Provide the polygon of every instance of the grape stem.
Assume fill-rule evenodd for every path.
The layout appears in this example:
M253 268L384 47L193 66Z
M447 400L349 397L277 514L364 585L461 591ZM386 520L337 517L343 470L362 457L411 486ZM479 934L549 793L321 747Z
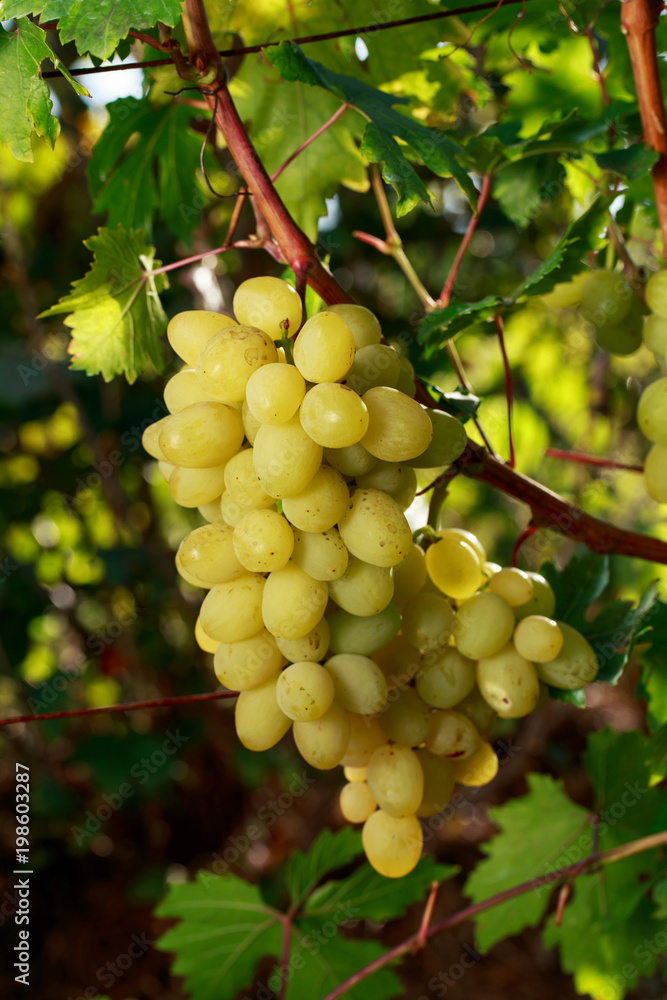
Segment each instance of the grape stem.
M528 880L463 909L428 928L425 937L430 938L463 923L496 906L539 888L567 880L571 882L593 866L610 864L624 858L667 845L667 830L661 832L610 849L600 854L593 854L564 868ZM376 971L413 950L420 938L420 930L354 974L325 996L322 1000L336 1000Z
M513 434L513 394L511 370L505 344L503 319L500 314L496 313L494 317L494 321L501 353L504 373L507 411L509 451L509 455L508 466L513 469L515 466L515 452Z
M78 717L117 712L126 712L144 709L157 709L169 706L203 702L238 697L238 692L223 690L200 694L177 696L156 700L150 700L116 704L109 706L69 710L56 712L18 716L0 719L0 726L5 726L21 723Z
M437 307L446 307L449 303L459 268L476 227L490 191L491 183L491 173L485 173L482 178L482 183L477 203L477 210L472 214L465 232L460 244L437 303Z
M271 176L271 181L275 182L282 172L313 142L337 121L351 106L345 102L333 113L334 114L298 146L274 172Z
M539 530L537 527L531 526L522 531L518 537L513 547L511 555L510 564L511 567L516 567L519 553L521 548L525 542Z
M643 466L634 464L629 464L576 452L552 448L545 449L545 455L554 458L604 468L631 471L640 473L644 471Z

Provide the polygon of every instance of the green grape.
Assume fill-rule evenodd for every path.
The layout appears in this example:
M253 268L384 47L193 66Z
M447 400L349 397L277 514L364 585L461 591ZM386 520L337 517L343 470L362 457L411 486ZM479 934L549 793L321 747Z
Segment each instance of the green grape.
M371 344L379 344L382 337L380 323L374 314L364 307L354 304L337 304L329 307L328 311L335 313L342 318L352 333L357 351L358 350Z
M392 462L404 462L421 454L430 444L433 434L433 427L425 410L414 400L393 388L380 386L369 389L362 397L369 411L369 427L361 442L365 449L378 458Z
M416 815L424 818L436 815L442 811L450 801L455 785L452 761L437 757L424 748L420 748L415 751L422 769L424 785L422 799Z
M457 600L465 600L473 595L484 581L479 557L468 543L455 537L445 536L426 550L426 568L430 578L440 591Z
M240 449L244 436L241 416L237 411L223 403L211 402L193 403L178 413L171 415L162 428L159 437L159 444L166 459L176 465L189 468L209 468L218 466L227 461Z
M521 718L535 709L539 698L539 680L534 666L516 651L511 642L503 650L491 657L482 659L477 663L477 684L482 695L492 708L503 718Z
M282 569L287 563L291 556L294 544L294 536L290 526L283 516L274 510L255 510L245 515L233 529L233 546L239 562L248 572L269 573Z
M244 432L248 442L252 446L254 446L256 435L262 425L253 415L250 411L246 400L244 399L241 410Z
M486 591L474 595L463 603L458 610L454 625L454 634L457 648L465 656L474 660L494 655L508 643L514 630L515 620L512 609L503 598Z
M312 631L322 617L327 604L327 585L310 577L291 561L281 569L271 573L266 580L262 605L262 612L264 623L271 633L283 639L297 639L305 636Z
M599 346L613 354L621 356L626 356L638 350L642 343L642 333L643 313L642 306L638 299L634 298L627 315L619 322L605 322L595 327L595 339Z
M537 663L537 671L539 678L548 684L559 689L574 690L585 687L595 679L599 669L596 654L586 639L574 628L562 622L558 622L563 638L563 645L557 657L546 663Z
M470 756L478 749L480 742L480 737L474 725L468 717L457 711L451 709L435 710L431 713L429 732L426 742L426 748L436 756L456 759Z
M543 616L532 615L525 618L517 624L513 638L514 645L518 653L526 659L534 663L547 662L556 658L562 649L563 641L563 636L559 626L554 620Z
M328 464L346 478L355 478L368 472L376 465L378 460L368 452L359 442L353 445L338 449L324 449L324 459Z
M200 351L209 339L220 330L237 325L235 320L223 314L202 310L195 310L182 312L173 317L167 328L167 337L174 352L191 367L195 367Z
M457 783L471 787L479 787L490 783L497 774L499 767L499 762L491 744L486 741L481 741L480 745L470 756L452 761L452 766L454 778Z
M242 506L249 509L263 509L273 507L275 503L275 499L267 494L262 487L254 467L254 448L245 448L232 457L228 462L225 469L225 490L231 499Z
M410 464L415 468L425 469L447 466L460 457L467 445L467 435L463 424L453 416L445 412L429 408L425 411L432 425L433 433L431 442L422 453L410 460Z
M210 503L220 497L224 489L224 482L225 464L212 468L199 469L176 467L169 478L168 485L169 491L175 502L184 507L192 508L197 507Z
M217 497L207 503L198 506L199 514L210 524L225 524L222 516L221 507L221 497Z
M328 584L329 596L340 607L353 614L366 617L379 613L389 604L393 595L393 582L390 569L370 564L350 555L345 573L335 580L330 580Z
M645 295L646 303L651 312L657 314L660 318L667 319L667 271L661 270L654 274L647 283L645 290Z
M203 347L197 360L196 369L196 380L202 388L224 402L242 401L245 395L247 383L254 371L263 366L278 361L275 345L269 336L257 328L250 326L236 326L216 333Z
M210 524L194 529L184 538L178 549L178 556L185 570L194 578L200 581L199 585L208 588L218 583L225 583L243 575L247 572L236 557L232 541L233 529L225 524Z
M418 544L413 543L404 560L393 568L394 592L393 603L401 610L410 599L418 595L426 583L427 575L424 551Z
M482 736L488 736L498 715L484 698L476 685L461 702L454 706L455 710L467 716Z
M377 803L368 785L364 780L346 784L340 792L339 803L343 817L350 823L363 823L377 809Z
M465 657L455 647L448 647L438 652L431 654L425 658L423 666L417 676L416 685L418 693L427 705L441 709L456 707L474 688L476 681L475 662Z
M486 552L483 546L479 540L473 533L462 528L446 528L438 529L437 533L439 538L443 539L448 538L454 538L464 542L470 546L476 554L482 566L486 563ZM496 564L488 564L497 567L494 572L499 571L501 567Z
M667 446L667 377L663 377L648 385L643 391L639 401L637 413L637 423L644 436L654 443Z
M365 782L367 774L367 766L360 767L344 766L344 777L349 782Z
M304 636L294 639L286 639L275 637L278 647L285 657L292 662L299 662L306 661L317 662L323 660L328 650L330 634L328 620L323 617L310 632Z
M409 747L416 747L423 743L427 737L429 729L430 715L429 709L413 688L407 687L400 691L394 699L389 701L386 708L382 714L380 722L382 729L393 742Z
M227 643L236 642L249 638L259 632L263 626L262 615L262 596L266 580L257 574L247 574L228 582L214 585L203 600L200 613L202 627L212 639Z
M550 585L544 577L537 573L528 571L527 575L533 583L533 595L525 604L514 607L514 614L517 622L530 615L541 615L551 619L555 609L555 595Z
M378 614L366 617L354 615L344 610L339 610L328 618L330 629L330 650L334 653L357 653L368 656L382 648L397 635L401 627L401 615L397 608L391 603Z
M548 308L559 309L563 309L578 305L581 301L581 294L583 285L589 276L591 272L587 269L566 282L557 283L551 291L541 296L542 303Z
M396 387L400 373L400 357L394 349L386 345L380 344L374 344L357 350L352 366L346 376L345 381L348 388L360 396L371 388L378 386L385 386Z
M207 635L201 625L200 618L198 617L195 623L194 634L195 640L198 646L206 653L215 653L219 645L218 642Z
M295 365L307 381L315 383L337 382L344 378L352 365L355 354L355 345L353 336L349 328L341 317L335 313L326 310L316 314L307 320L293 344L292 351Z
M380 808L392 816L403 817L415 814L420 805L423 793L423 773L416 753L407 746L393 744L377 748L372 754L368 762L367 783Z
M306 394L300 409L300 420L303 428L314 441L324 447L337 449L357 444L367 431L369 418L366 406L357 394L345 385L335 382L323 382L312 386Z
M278 362L266 365L254 371L247 383L245 401L252 416L261 423L272 425L280 425L294 416L302 402L306 389L305 382L302 376L294 366Z
M348 508L350 496L347 484L338 472L326 466L321 466L304 489L282 500L283 512L290 523L300 530L315 533L322 533L331 529L341 520Z
M378 721L373 715L365 716L353 713L347 713L350 726L349 737L345 753L340 762L345 766L366 767L371 755L376 748L387 744L387 738L382 730Z
M402 635L399 635L383 648L373 655L374 660L383 672L390 692L404 688L418 672L422 663L422 659L418 651L408 643Z
M201 402L210 402L214 401L213 397L202 389L197 382L194 369L185 369L172 376L165 385L164 394L165 405L171 414L177 413L194 403Z
M279 672L284 661L275 639L266 629L261 629L258 633L241 641L230 643L224 642L217 645L214 658L214 669L219 682L231 690L244 691L260 686Z
M502 566L499 564L488 560L483 563L482 568L483 573L486 579L490 580L492 576L501 571ZM535 583L534 586L535 589Z
M492 575L488 585L489 592L499 595L513 607L524 605L532 599L534 588L533 581L526 573L515 567L508 567L501 570Z
M243 517L252 512L255 508L247 507L239 503L235 500L225 491L220 498L220 502L221 514L224 522L228 525L235 527Z
M389 878L400 878L410 873L416 866L421 856L423 841L423 832L416 816L394 817L379 808L369 816L362 829L362 841L365 853L371 866L380 874Z
M401 465L402 475L401 482L396 490L392 491L390 495L404 512L412 505L417 493L417 477L415 471L408 465Z
M357 487L376 489L392 495L395 490L399 489L403 481L403 470L406 466L396 463L378 461L374 468L367 474L356 477Z
M296 529L294 533L294 548L292 558L293 562L315 579L323 581L330 581L340 578L344 573L348 564L348 552L337 530L333 528L325 532L319 533L306 532Z
M266 493L278 499L282 499L293 496L305 489L321 466L323 449L311 439L303 429L297 414L288 421L278 426L262 425L256 435L254 445L254 460L255 470Z
M241 692L236 702L235 717L236 731L240 741L246 748L255 751L265 751L278 743L292 725L292 721L279 708L276 698L276 690L277 676L273 676L257 687Z
M171 418L167 416L149 425L144 431L142 435L142 444L144 449L150 456L159 461L167 461L166 457L161 448L159 442L159 436L162 430Z
M452 634L455 615L453 609L445 599L436 594L420 593L407 602L403 610L402 623L402 632L405 639L414 647L422 651L432 651L446 646Z
M334 702L327 711L319 719L311 721L298 721L293 724L294 741L300 754L307 763L320 770L329 770L341 763L350 739L350 723L348 713Z
M328 671L319 664L311 661L300 661L290 665L283 670L278 679L276 693L278 704L282 711L291 719L297 721L312 721L318 719L326 713L334 701L334 684Z
M412 398L416 396L415 372L414 368L409 359L399 353L399 358L400 368L399 377L395 387L400 391Z
M324 665L331 676L334 685L336 702L348 711L357 714L365 715L377 713L383 709L387 700L387 684L381 670L370 658L356 654L336 654L328 659Z
M605 323L619 324L627 315L633 300L633 292L621 273L614 271L602 269L591 271L582 285L581 292L581 312L586 319L597 327L601 326Z
M667 353L667 319L657 315L653 314L646 317L644 321L643 332L643 339L646 346L650 351L663 356Z
M667 445L654 444L647 455L644 466L644 475L646 487L649 494L654 500L660 503L667 503Z
M294 288L280 278L269 276L258 276L243 281L236 290L233 300L233 310L240 323L259 328L275 341L281 340L285 333L294 334L300 327L302 316L302 305L300 297Z
M410 527L403 512L393 499L381 491L370 489L359 489L353 493L346 511L338 521L338 530L350 553L359 559L380 567L391 567L400 563L409 551L412 544L412 535Z

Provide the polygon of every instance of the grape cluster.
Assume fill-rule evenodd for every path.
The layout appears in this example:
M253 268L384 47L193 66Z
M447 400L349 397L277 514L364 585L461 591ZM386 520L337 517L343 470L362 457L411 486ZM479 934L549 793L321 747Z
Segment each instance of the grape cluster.
M297 749L310 766L324 770L343 765L347 781L340 795L341 812L350 823L363 823L363 844L370 863L384 876L399 877L414 869L424 841L419 818L435 815L448 804L455 782L475 786L491 781L499 766L488 737L495 717L519 718L537 707L547 684L567 689L580 688L594 679L598 663L588 642L570 626L553 622L554 594L544 577L490 563L477 537L461 529L445 529L415 545L405 514L417 491L416 469L446 467L462 453L467 440L462 424L450 415L422 407L415 399L414 373L406 360L382 342L379 322L369 310L355 305L332 306L303 323L300 298L287 282L267 277L244 281L234 296L235 319L204 311L180 313L169 324L168 340L186 366L168 381L164 395L170 414L149 427L143 438L178 504L198 508L206 522L184 538L175 557L178 571L188 583L207 590L194 631L199 646L213 655L216 676L224 686L237 692L235 726L242 745L259 752L274 746L291 728ZM300 330L292 346L284 334Z
M652 445L645 460L644 475L648 494L659 503L667 503L667 376L663 375L644 389L639 401L637 419L639 428ZM651 312L645 319L643 334L644 343L653 354L657 363L662 370L667 370L667 271L659 271L652 276L646 287L646 303Z

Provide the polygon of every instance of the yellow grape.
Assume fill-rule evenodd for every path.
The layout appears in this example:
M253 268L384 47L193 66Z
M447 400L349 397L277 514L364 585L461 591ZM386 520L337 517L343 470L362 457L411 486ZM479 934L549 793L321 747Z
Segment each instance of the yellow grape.
M276 348L270 337L262 331L251 326L235 326L216 333L203 347L197 360L196 369L196 377L200 386L216 398L224 402L243 401L248 381L253 372L264 365L277 362Z
M329 641L329 628L328 621L324 616L309 633L304 636L294 639L284 639L276 636L276 643L285 657L292 662L309 661L317 662L323 660L327 652Z
M247 639L231 643L220 643L215 651L214 668L218 680L229 689L241 691L257 687L278 673L284 661L274 638L266 629L262 629Z
M480 660L477 665L477 683L482 696L502 718L521 718L535 709L539 698L539 680L534 666L517 652L512 643L493 656Z
M170 419L169 415L151 424L143 431L142 438L142 444L144 449L150 456L159 461L167 461L166 455L163 452L159 443L159 436L162 430Z
M244 436L241 416L237 411L223 403L213 402L193 403L178 413L171 415L163 426L159 436L159 444L167 460L178 466L190 468L209 468L218 466L227 461L240 449Z
M348 745L350 736L350 723L348 713L338 705L334 703L319 719L312 721L298 721L293 724L294 741L300 754L308 764L321 770L329 770L341 763Z
M417 494L417 489L418 485L416 473L409 465L401 465L402 477L399 486L390 494L402 510L405 511L411 506Z
M348 486L340 474L327 466L322 466L303 490L283 500L283 512L288 521L298 529L313 533L322 533L331 529L339 522L348 509L350 498Z
M311 661L301 661L290 664L278 677L276 692L279 707L290 718L296 721L312 721L318 719L327 712L334 700L334 686L331 676L327 670L319 664Z
M498 772L499 762L491 744L486 741L481 741L480 745L470 756L453 761L452 765L454 778L457 783L472 787L479 787L490 783Z
M250 411L246 400L244 399L241 410L243 425L246 438L250 445L254 445L256 435L262 423L256 419Z
M595 652L586 639L574 628L562 622L558 622L563 638L563 644L558 656L548 663L537 663L537 670L539 678L554 687L571 690L582 688L591 683L597 675L599 667Z
M422 659L418 650L411 646L402 635L398 635L382 649L373 655L374 660L382 671L387 681L389 691L403 688L418 672L422 664Z
M224 480L225 464L212 468L199 469L176 467L170 476L168 484L170 494L179 505L190 508L198 507L211 502L220 497L224 489Z
M325 583L315 580L293 563L289 562L281 569L270 573L266 581L262 606L262 614L265 625L275 636L285 639L297 639L305 636L315 627L322 616L327 604L327 587Z
M418 544L413 543L402 562L393 568L394 592L393 603L401 610L409 600L419 594L426 582L427 576L424 551Z
M276 690L277 676L273 676L259 686L242 692L237 699L235 713L235 722L237 734L241 743L247 748L254 751L265 751L279 742L292 725L292 721L280 710L276 698Z
M288 421L278 426L262 425L255 438L253 455L255 470L266 493L275 498L282 499L293 496L305 489L319 469L322 461L322 447L314 442L303 429L297 414Z
M398 463L378 461L375 467L368 473L362 476L356 477L358 487L363 488L371 488L380 490L391 495L400 487L403 480L403 471L406 467Z
M662 377L653 382L644 389L640 397L637 412L637 422L639 428L647 439L663 446L667 445L667 377Z
M533 615L525 618L517 624L513 638L514 645L521 656L534 663L552 661L561 651L563 643L563 634L556 621L543 616Z
M228 582L215 585L206 596L202 604L200 614L202 626L209 636L222 642L237 642L256 634L262 627L262 598L265 582L264 578L255 574L248 574Z
M436 756L455 759L469 756L475 752L480 742L480 737L474 725L468 717L457 711L451 709L435 710L431 713L429 733L426 742L426 748Z
M171 377L165 385L164 394L165 405L171 414L177 413L196 402L209 402L214 401L213 397L202 389L197 382L194 369L184 369Z
M421 856L423 844L423 832L416 816L396 817L390 815L379 808L368 817L362 831L362 841L365 853L371 866L380 874L389 878L400 878L408 874L415 868Z
M340 316L349 328L353 336L357 350L372 344L379 344L382 337L380 323L374 314L365 307L355 304L337 304L328 307L328 311Z
M381 344L374 344L357 350L352 366L345 378L346 385L357 394L361 395L371 388L378 386L396 387L401 370L400 363L400 356L392 347Z
M442 539L447 538L455 538L468 544L476 554L481 564L485 564L487 559L486 552L482 544L477 537L472 532L459 528L440 528L437 532L438 537ZM497 572L502 567L497 566Z
M275 503L275 499L267 494L262 487L254 467L254 453L252 448L246 448L232 457L228 462L225 471L225 485L226 491L230 498L246 508L253 509L261 509L273 507Z
M276 425L282 424L294 416L302 402L306 389L305 380L294 366L278 362L274 362L257 369L251 376L247 384L245 401L250 412L257 421L265 424Z
M381 728L377 719L373 715L365 716L354 713L347 713L350 727L349 738L345 754L341 761L344 766L366 767L371 755L376 748L387 744L387 738Z
M225 524L235 527L243 517L252 512L255 508L247 507L239 503L231 497L226 490L220 497L221 516Z
M171 463L164 461L158 461L158 469L164 481L168 483L174 470L176 469L176 466Z
M392 816L403 817L415 814L421 802L423 793L423 773L416 753L410 747L393 744L376 748L368 761L367 782L380 808Z
M472 596L459 607L454 624L454 634L457 647L462 654L473 660L491 656L500 651L510 639L514 630L515 621L513 610L505 600L499 596L485 591Z
M314 383L337 382L344 378L353 363L355 352L354 338L349 328L341 317L335 313L326 310L316 314L307 320L293 344L293 354L294 364L306 380Z
M457 538L448 536L441 539L426 550L426 567L431 580L444 594L457 600L465 600L473 595L484 581L479 557L468 543Z
M377 803L366 781L356 781L347 784L341 789L339 800L342 815L349 823L363 823L377 809Z
M442 811L450 801L454 788L455 783L453 766L452 762L444 758L436 757L424 748L420 748L415 751L422 769L424 785L422 799L416 813L418 817L428 817L436 815Z
M667 319L667 270L660 270L652 275L647 284L645 290L646 303L651 312L656 314L662 318Z
M644 342L648 349L656 354L663 355L667 352L667 319L661 317L655 314L651 314L644 319L643 336Z
M184 538L178 549L178 555L184 569L194 578L200 581L199 585L209 588L218 583L224 583L244 575L247 571L240 563L235 553L232 538L234 529L224 524L210 524L194 529Z
M238 287L234 295L233 304L234 313L241 324L257 327L267 333L274 341L281 340L286 333L293 335L300 327L302 316L302 305L300 297L294 288L280 278L269 276L258 276L243 281Z
M283 516L274 510L255 510L245 515L233 529L233 548L240 563L248 572L269 573L283 568L291 557L294 544L294 536L290 526Z
M179 553L177 551L175 558L175 564L178 574L188 583L192 586L205 589L209 589L196 577L189 573L185 567L182 564Z
M476 681L475 662L465 657L454 647L448 647L438 652L429 654L425 659L416 681L417 691L426 704L439 709L452 708L458 705L474 688Z
M644 468L644 474L647 491L656 502L667 503L667 446L654 443L646 458Z
M361 616L370 616L382 611L391 601L393 593L393 582L390 568L375 566L350 555L344 575L328 582L329 596L338 606L351 613Z
M369 427L361 443L365 449L378 458L392 462L402 462L418 456L428 447L433 435L433 428L429 417L420 405L413 399L393 388L378 386L368 390L362 397L369 411Z
M364 561L380 567L391 567L400 563L410 550L412 543L412 535L410 527L401 509L391 497L379 490L369 489L361 489L355 491L349 501L348 508L338 522L338 528L340 535L351 554Z
M504 568L492 575L488 585L488 590L502 597L513 607L524 605L531 600L534 590L534 584L528 574L515 567Z
M433 430L433 436L429 445L421 454L409 461L413 467L423 469L443 467L451 464L462 454L467 445L467 436L464 426L453 415L429 408L425 411L431 423Z
M555 595L550 585L544 577L537 573L528 571L527 574L533 584L533 595L525 604L514 607L514 614L517 622L530 615L542 615L551 619L555 609Z
M221 505L221 497L217 497L207 503L198 506L199 513L209 524L225 524L222 516Z
M367 766L360 767L346 766L344 768L344 777L349 782L365 782L367 774Z
M436 594L426 593L419 593L408 601L403 610L401 631L406 641L419 650L427 652L439 649L446 646L452 634L455 614L450 604L442 597Z
M416 747L423 743L427 737L429 729L430 715L429 708L422 700L415 689L408 687L395 694L389 701L380 718L380 723L383 730L393 742L409 747Z
M397 635L401 627L401 616L397 608L391 602L383 611L369 617L353 615L342 609L329 616L330 636L330 652L335 653L357 653L369 656L382 648Z
M200 618L198 617L195 623L194 634L195 640L197 644L204 652L211 653L215 653L219 645L218 642L207 635L201 625Z
M334 527L324 533L314 533L295 529L294 534L294 548L292 558L293 562L305 572L317 580L328 581L340 578L344 573L348 564L348 552L338 532Z
M323 382L312 386L306 394L300 408L300 420L304 429L313 440L324 447L337 449L351 446L359 442L366 432L369 420L367 408L359 396L351 389L337 382Z
M235 320L224 314L203 310L183 311L173 317L167 328L167 336L173 350L191 367L195 366L200 352L204 345L214 334L223 329L237 325Z
M348 711L361 715L373 714L381 711L387 703L387 683L379 667L369 658L358 654L336 654L328 659L324 665L331 676L334 685L336 702Z
M368 472L377 464L377 458L369 453L361 444L357 443L343 448L331 449L324 449L324 458L327 464L347 478L355 478Z

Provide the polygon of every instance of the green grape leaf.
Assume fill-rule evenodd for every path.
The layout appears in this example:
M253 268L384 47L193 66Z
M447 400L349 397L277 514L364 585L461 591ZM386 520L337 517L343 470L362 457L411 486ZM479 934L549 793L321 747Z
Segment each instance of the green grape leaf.
M613 684L618 680L630 659L637 641L650 632L652 621L659 612L658 587L654 582L634 608L631 601L616 601L602 609L595 619L582 627L582 633L594 649L600 666L597 680Z
M285 79L323 87L361 112L374 126L367 149L378 151L378 133L384 133L382 148L396 146L396 150L400 149L391 137L400 139L439 177L453 176L472 205L476 205L477 193L467 172L462 163L464 152L461 146L440 130L430 129L408 116L397 111L394 106L409 104L407 99L383 92L353 77L329 70L323 65L307 58L296 45L285 42L267 51L267 56ZM401 178L395 182L399 199L403 197ZM410 186L414 187L414 179L405 168ZM396 162L392 160L392 175L397 176ZM404 205L412 200L407 195Z
M653 914L654 919L667 919L667 878L656 884L653 890L653 899L657 907Z
M401 148L392 136L384 130L377 128L371 121L365 128L360 150L370 163L382 162L382 178L394 188L397 194L396 213L399 218L406 215L421 202L431 204L431 195L428 189L404 155Z
M94 6L85 0L47 0L41 3L26 3L21 0L4 0L2 7L2 17L6 19L29 13L39 14L44 22L57 20L61 43L74 41L78 52L83 55L88 53L101 59L108 59L131 28L140 29L152 28L159 20L172 27L178 23L182 12L179 0L145 0L139 5L132 0L99 0Z
M381 921L388 920L402 915L408 906L424 898L432 882L443 882L459 872L456 866L438 864L431 858L424 855L412 872L400 879L388 879L379 875L367 862L344 880L328 882L313 892L303 910L308 917L318 916L324 919L338 911L342 905L347 903L354 908L356 917Z
M521 159L504 164L494 177L493 193L506 216L520 229L525 229L542 208L562 191L565 171L552 152L525 160Z
M362 852L361 835L351 827L346 827L334 833L327 829L323 830L306 853L297 850L292 853L285 868L285 880L293 905L299 904L307 897L326 874L349 863Z
M613 150L605 153L595 155L594 158L600 167L626 179L636 179L649 172L660 156L657 152L641 143L626 148Z
M265 903L258 888L234 876L220 877L201 870L195 882L170 887L168 894L155 910L159 917L177 918L180 922L160 937L156 945L160 950L177 953L172 970L178 975L185 976L187 992L197 1000L220 1000L221 996L233 997L238 991L252 983L258 962L266 954L278 960L281 953L282 931L282 915Z
M438 387L422 378L422 383L427 387L430 393L437 401L440 408L446 412L456 417L464 424L476 414L481 404L481 399L461 387L456 391L444 393Z
M589 604L602 594L609 582L609 557L587 552L583 555L572 557L563 570L558 570L554 563L547 563L542 566L540 571L550 584L556 597L555 617L582 631L587 627L585 612Z
M643 649L640 657L641 671L640 691L646 697L648 704L648 717L651 728L655 729L667 722L667 603L656 601L650 619L651 630L642 637L642 642L650 642L649 649Z
M325 921L298 919L293 930L288 975L292 974L287 985L286 1000L313 1000L323 997L345 980L384 954L385 950L378 942L342 938L338 932L339 921L346 920L345 913L354 911L351 906L349 911L342 910L333 919L329 918ZM361 983L345 994L353 1000L366 1000L370 993L375 1000L387 1000L401 995L402 985L395 973L385 966L373 974L372 978ZM269 979L269 984L277 995L280 982L280 973L277 969Z
M489 811L492 819L501 831L484 848L487 856L476 867L466 882L465 892L475 903L529 879L546 875L569 863L562 858L563 847L588 828L588 812L568 799L560 783L547 775L528 774L528 794ZM481 913L476 918L476 939L481 951L486 951L498 941L538 922L545 913L551 894L551 884L537 886L533 890Z
M154 248L146 244L143 231L103 228L83 244L94 253L93 265L83 278L73 283L73 290L56 304L41 314L41 318L68 313L64 324L74 330L70 347L73 368L92 374L101 373L107 382L119 374L125 374L130 384L150 365L160 372L163 367L160 339L166 328L166 319L158 293L168 286L166 275L152 273L159 261L154 260Z
M474 303L467 303L457 302L442 308L436 309L429 313L421 320L418 330L418 341L424 345L426 358L429 358L441 350L444 343L473 323L490 318L505 302L496 296L490 295Z
M8 145L14 158L26 162L33 162L32 142L31 138L33 133L43 137L53 146L60 132L59 120L51 114L52 103L47 85L42 79L40 73L41 62L45 59L54 57L45 40L45 32L26 19L17 21L14 32L8 32L0 26L0 145Z
M188 244L206 199L197 181L202 140L188 129L192 113L187 106L172 104L155 110L145 101L129 97L108 104L109 124L94 147L88 170L95 213L108 212L108 226L121 225L128 229L142 229L151 234L156 209L174 234ZM135 137L129 152L123 157L126 144Z

